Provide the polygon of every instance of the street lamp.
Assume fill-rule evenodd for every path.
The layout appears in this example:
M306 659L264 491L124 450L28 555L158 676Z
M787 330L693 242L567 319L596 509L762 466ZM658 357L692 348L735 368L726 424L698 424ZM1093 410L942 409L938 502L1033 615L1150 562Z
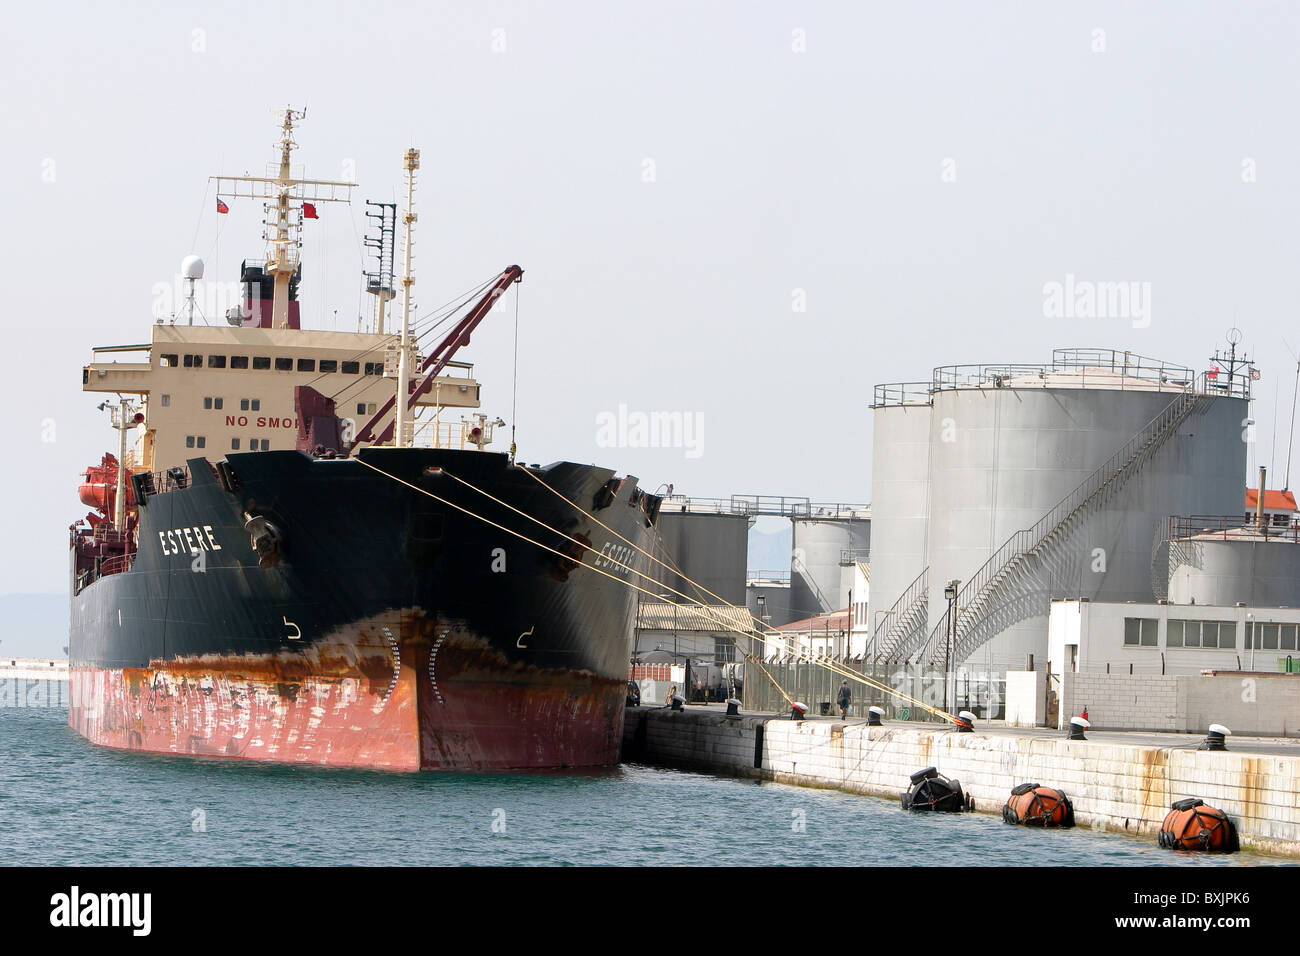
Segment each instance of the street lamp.
M944 587L944 595L948 602L948 624L946 638L944 676L944 710L948 710L948 685L951 655L956 633L956 604L960 579L953 579Z

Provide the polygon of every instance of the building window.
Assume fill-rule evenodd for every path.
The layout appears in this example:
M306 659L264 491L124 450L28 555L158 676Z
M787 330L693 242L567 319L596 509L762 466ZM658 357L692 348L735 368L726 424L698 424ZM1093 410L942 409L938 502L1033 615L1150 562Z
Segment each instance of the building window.
M1213 621L1169 620L1167 627L1166 646L1172 648L1176 647L1193 648L1235 648L1236 640L1236 623L1229 621Z
M258 370L266 370L271 368L271 361L269 357L263 356L254 356L252 360L252 368Z
M170 403L170 394L165 393L161 395L161 407L169 407Z
M316 363L315 359L297 359L297 371L302 372L311 372L315 371Z
M195 436L186 436L186 448L195 448Z
M1134 646L1153 647L1157 646L1158 632L1158 619L1125 618L1124 646Z
M240 438L231 438L231 450L240 450Z
M1257 623L1247 622L1244 648L1249 649L1294 651L1298 649L1298 624Z
M360 363L356 361L344 361L341 366L343 374L359 374L360 370Z
M230 356L230 368L235 369L249 369L249 359L247 356L235 355Z
M338 371L338 360L321 360L319 370L322 373L334 373Z
M727 637L722 637L714 636L714 655L715 663L719 665L730 663L735 661L735 646L733 641Z
M292 371L293 369L293 359L285 357L276 357L274 362L275 370Z
M225 368L227 364L226 355L208 355L208 368Z
M161 367L177 367L179 364L179 354L162 354L160 357L160 363Z

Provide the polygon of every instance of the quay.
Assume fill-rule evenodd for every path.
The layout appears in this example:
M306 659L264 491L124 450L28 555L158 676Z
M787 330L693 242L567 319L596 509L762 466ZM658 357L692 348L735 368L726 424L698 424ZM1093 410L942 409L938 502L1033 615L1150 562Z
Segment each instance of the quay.
M724 705L689 705L683 712L655 706L626 708L621 760L898 799L915 771L932 766L948 777L958 778L977 812L999 813L1014 786L1028 781L1065 790L1073 803L1077 825L1126 832L1153 840L1172 801L1195 796L1227 813L1237 826L1242 848L1300 859L1300 740L1279 738L1229 738L1227 751L1196 750L1205 735L1087 730L1087 740L1067 741L1064 732L977 724L973 733L960 733L950 725L887 721L871 728L864 719L812 717L800 721L770 714L726 715Z

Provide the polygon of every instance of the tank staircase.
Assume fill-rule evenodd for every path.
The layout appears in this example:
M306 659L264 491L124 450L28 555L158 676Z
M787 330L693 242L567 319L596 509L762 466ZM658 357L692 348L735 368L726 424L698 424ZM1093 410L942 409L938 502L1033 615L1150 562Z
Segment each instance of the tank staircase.
M900 596L891 608L882 615L873 631L872 640L868 653L874 661L897 659L899 648L925 636L928 615L928 566L918 576Z
M1072 536L1100 507L1117 495L1193 413L1205 411L1212 398L1201 375L1200 387L1190 386L1030 528L1016 532L961 586L956 596L957 617L949 655L945 655L953 608L946 610L927 637L896 649L899 655L940 664L960 662L1015 621L1032 615L1041 598L1036 589L1023 587L1039 577L1038 571L1061 551ZM1012 621L997 612L1016 602L1021 604Z

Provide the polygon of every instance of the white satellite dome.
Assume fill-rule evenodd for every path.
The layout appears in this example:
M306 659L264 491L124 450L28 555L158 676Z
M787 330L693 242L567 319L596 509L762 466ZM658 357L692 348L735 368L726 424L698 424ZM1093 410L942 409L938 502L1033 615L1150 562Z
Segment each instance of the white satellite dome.
M202 279L204 271L204 264L202 259L196 255L189 255L183 259L181 266L183 277L187 279Z

